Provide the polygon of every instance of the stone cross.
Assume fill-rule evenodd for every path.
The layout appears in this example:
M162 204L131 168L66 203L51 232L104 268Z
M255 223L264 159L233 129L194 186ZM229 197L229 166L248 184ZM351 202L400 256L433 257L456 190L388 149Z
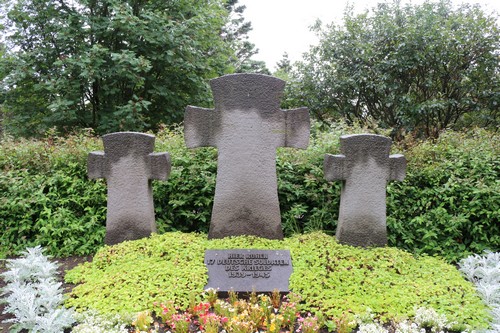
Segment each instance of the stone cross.
M276 163L276 148L284 147L307 148L309 142L310 124L307 107L291 110L280 110L280 100L285 82L274 77L257 74L234 74L224 76L210 81L215 103L215 110L188 106L185 112L184 127L186 145L190 148L205 146L218 147L218 167L214 202L208 238L219 238L238 235L252 235L272 239L283 239L277 188Z
M169 153L153 153L155 137L153 135L131 132L118 132L103 136L104 151L91 152L88 157L88 174L90 179L106 178L108 190L106 232L105 243L109 245L116 244L128 240L133 240L145 237L156 231L151 179L167 180L171 166Z
M386 212L386 185L389 180L397 180L401 181L405 178L406 160L404 156L399 154L389 156L391 142L389 138L379 135L362 134L358 135L345 135L340 138L340 147L342 155L334 155L326 154L324 161L324 169L325 177L328 181L337 180L343 180L343 185L341 193L339 217L336 235L339 242L350 245L367 247L372 246L383 246L387 244Z

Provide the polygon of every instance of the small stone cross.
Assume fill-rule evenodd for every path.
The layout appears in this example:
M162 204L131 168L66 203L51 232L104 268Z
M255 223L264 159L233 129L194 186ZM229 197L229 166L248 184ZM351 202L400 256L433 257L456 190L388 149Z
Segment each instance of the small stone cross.
M383 246L387 244L386 212L386 185L389 180L397 180L401 181L405 178L406 160L404 156L399 154L389 156L391 142L389 138L379 135L362 134L358 135L345 135L340 138L340 147L342 155L334 155L326 154L324 161L324 169L325 177L328 181L337 180L343 180L343 185L341 193L339 217L336 235L339 242L350 245L367 247L372 246Z
M215 110L188 106L185 113L184 128L186 145L190 148L209 146L218 147L218 167L214 202L209 233L209 238L220 238L239 235L252 235L272 239L283 239L277 188L276 163L276 148L284 147L307 148L309 141L310 123L307 107L291 110L280 110L280 100L285 82L274 77L257 74L234 74L224 76L210 81L215 103Z
M102 136L105 151L91 152L88 157L88 174L90 179L106 178L108 190L106 232L105 243L109 245L116 244L128 240L133 240L149 236L156 229L151 179L167 180L171 166L169 153L153 153L155 137L153 135L131 132L119 132Z

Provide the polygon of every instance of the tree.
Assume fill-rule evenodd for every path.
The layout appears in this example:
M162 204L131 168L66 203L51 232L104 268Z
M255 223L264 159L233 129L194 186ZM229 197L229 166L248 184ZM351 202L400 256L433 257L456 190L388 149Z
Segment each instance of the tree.
M243 14L246 8L246 6L238 4L238 0L227 0L225 7L230 14L228 22L223 28L221 35L225 41L231 45L234 51L234 55L230 59L233 70L236 73L257 73L271 75L270 71L268 70L264 61L253 60L252 57L257 54L259 50L249 40L248 34L252 29L251 22L246 22Z
M2 140L4 136L4 126L3 122L4 118L4 110L3 106L5 99L5 91L3 85L0 85L0 140ZM6 72L5 61L4 54L5 56L5 47L2 42L0 45L0 82L4 80L4 79L7 74Z
M278 72L289 73L290 73L292 69L292 65L289 59L288 53L286 51L283 55L281 60L276 64L277 70Z
M281 107L284 109L291 109L291 108L304 106L302 101L297 101L297 96L300 96L300 90L302 82L294 81L294 66L290 60L287 52L284 52L281 59L275 65L276 69L272 75L283 80L287 82L284 89L284 95L281 100Z
M271 73L267 67L265 62L258 60L248 59L244 61L243 61L240 66L236 69L236 73L256 73L260 74L271 75Z
M318 118L329 121L344 117L350 122L359 121L366 124L376 122L383 127L392 128L395 137L409 131L423 137L436 137L441 130L451 127L458 128L471 125L498 127L500 120L500 92L499 69L500 35L495 16L485 14L478 5L462 5L454 9L449 0L441 0L437 2L426 2L421 5L401 5L399 1L378 4L372 11L357 15L353 14L352 8L347 8L344 16L343 25L332 24L325 27L318 23L314 28L320 37L320 45L314 46L294 71L293 79L299 87L293 92L297 95L296 102L308 105Z
M228 13L222 1L188 0L165 1L155 0L77 0L17 0L8 10L8 26L12 27L8 40L9 45L15 59L11 64L10 73L4 82L7 87L5 106L12 131L21 134L34 135L51 126L69 130L76 127L91 127L102 133L119 130L140 130L153 129L160 123L173 123L181 120L185 106L189 104L210 106L211 99L207 83L208 79L224 74L228 70L227 64L233 50L219 35L228 20Z

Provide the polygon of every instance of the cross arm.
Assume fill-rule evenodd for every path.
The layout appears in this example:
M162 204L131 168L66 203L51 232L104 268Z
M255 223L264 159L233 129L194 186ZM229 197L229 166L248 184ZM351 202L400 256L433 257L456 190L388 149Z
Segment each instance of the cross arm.
M390 171L389 180L396 180L400 181L404 180L404 179L406 175L406 167L407 163L406 159L403 155L399 154L389 155L390 167Z
M105 153L101 151L97 151L89 153L87 161L87 166L88 176L90 179L105 178L107 175L106 160Z
M308 109L306 107L302 107L297 109L285 110L285 120L286 126L285 143L284 147L302 148L304 149L308 147L309 142L310 130L310 121Z
M341 180L345 180L345 155L337 155L325 154L324 163L324 173L326 181Z
M149 178L151 179L164 180L168 179L171 169L171 162L170 155L165 152L163 153L153 153L149 154L150 170L150 174Z
M215 148L215 140L213 130L215 119L215 114L214 110L210 109L188 106L185 111L184 120L184 137L187 148L205 147L210 146Z

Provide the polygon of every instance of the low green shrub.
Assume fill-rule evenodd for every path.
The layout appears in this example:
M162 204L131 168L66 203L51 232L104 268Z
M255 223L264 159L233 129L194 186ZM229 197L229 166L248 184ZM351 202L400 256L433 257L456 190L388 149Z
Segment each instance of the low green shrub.
M290 290L302 296L303 300L299 307L299 311L309 311L330 318L341 318L346 314L361 315L369 311L378 319L384 322L415 316L416 307L436 308L440 314L448 316L457 322L475 327L484 327L488 321L488 313L484 304L476 294L473 285L464 279L455 267L438 258L425 256L416 258L407 252L393 248L363 249L339 245L333 237L320 232L293 236L281 241L245 236L214 240L207 240L206 234L167 233L144 239L102 248L95 256L93 261L77 267L66 274L65 281L78 284L69 295L66 305L74 307L79 311L94 309L102 313L134 313L151 309L154 303L172 301L185 309L192 299L200 295L207 280L207 272L204 262L204 249L252 248L257 249L289 249L293 260L293 271L290 281Z
M391 246L396 246L418 254L423 253L442 256L453 263L474 253L481 253L485 250L498 251L500 247L500 134L478 129L464 133L456 132L445 132L436 140L415 143L404 152L409 162L406 180L389 184L387 205L389 242Z
M89 182L86 175L86 159L87 153L99 147L98 140L84 133L66 138L49 137L41 141L28 140L2 142L0 149L0 193L0 225L2 229L0 255L13 255L28 247L39 245L43 246L49 254L60 256L95 253L96 249L102 244L105 232L104 224L105 216L106 188L103 181Z
M479 130L466 132L445 132L435 141L415 142L408 140L394 146L394 152L404 153L408 160L407 176L404 182L389 182L387 201L389 244L417 254L437 254L454 263L472 253L480 253L485 249L500 251L500 180L500 134ZM94 253L103 244L106 214L106 181L87 179L86 160L89 151L102 150L101 140L88 133L81 133L62 138L50 134L43 140L2 141L0 145L0 228L0 257L14 255L29 246L43 245L51 255L62 256ZM340 197L341 182L327 182L322 174L324 153L338 154L339 135L366 132L361 128L339 124L324 132L313 123L309 148L305 150L286 148L278 148L277 159L278 191L284 235L320 230L333 235L336 229ZM166 182L154 181L153 186L158 234L170 231L208 232L215 187L217 164L217 150L213 148L186 149L181 128L161 130L157 135L155 151L168 151L172 158L172 173Z

